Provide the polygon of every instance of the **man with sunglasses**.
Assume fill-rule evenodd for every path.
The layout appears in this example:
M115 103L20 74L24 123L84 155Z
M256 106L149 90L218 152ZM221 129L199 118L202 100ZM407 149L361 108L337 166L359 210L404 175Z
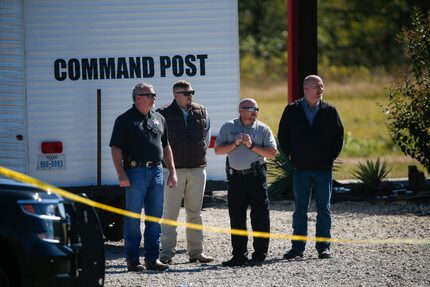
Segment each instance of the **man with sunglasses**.
M285 108L279 124L278 137L280 148L291 161L293 168L293 189L295 205L295 210L293 214L293 235L307 236L308 209L312 194L315 199L317 212L316 223L316 237L330 238L331 222L330 203L332 184L332 170L334 161L340 153L343 145L343 125L335 108L322 100L324 85L322 79L316 75L309 75L303 81L304 97L291 103ZM293 259L303 257L306 241L298 240L293 240L291 249L283 255L283 259ZM315 246L320 259L327 259L331 257L330 242L318 241Z
M205 107L194 102L193 97L195 93L190 83L181 79L173 85L173 102L157 111L166 119L169 130L169 142L171 146L178 178L177 187L172 189L164 188L164 198L163 219L177 220L183 199L187 223L202 225L202 219L201 212L206 181L206 153L210 138L210 121ZM187 250L190 262L211 263L215 258L203 254L203 232L199 230L186 228ZM176 226L163 224L161 228L161 249L160 259L163 263L170 264L176 252L177 234Z
M222 126L215 143L215 153L219 155L227 154L228 204L231 228L235 229L246 230L247 207L251 206L251 223L253 231L270 232L269 202L267 191L265 158L274 158L277 151L275 138L268 126L257 120L259 110L256 100L249 98L244 98L239 105L239 117L228 122ZM246 266L261 266L267 255L269 243L269 238L253 237L253 243L254 251L250 260L248 260L247 236L231 235L233 252L231 259L222 263L225 267Z
M119 185L125 188L126 209L140 215L144 207L145 215L160 218L163 210L163 170L161 162L163 160L169 172L167 180L167 186L175 188L177 181L172 152L168 141L167 126L166 122L160 114L152 111L156 97L153 86L147 83L139 83L134 88L132 93L133 105L130 109L116 119L113 130L110 144L113 162L118 176ZM128 271L141 271L145 269L139 260L139 250L142 237L140 226L140 219L125 216L124 229L125 253ZM160 223L145 221L144 242L144 253L146 270L164 271L169 266L159 261L160 235Z

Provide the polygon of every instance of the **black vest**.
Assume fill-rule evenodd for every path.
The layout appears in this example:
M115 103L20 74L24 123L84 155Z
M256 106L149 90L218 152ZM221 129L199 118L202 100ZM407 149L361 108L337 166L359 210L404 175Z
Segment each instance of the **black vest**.
M157 111L166 119L168 128L168 138L173 154L175 166L177 168L193 168L206 166L206 154L207 146L205 140L207 132L207 115L205 107L197 104L193 103L189 112L187 120L187 126L185 125L183 113L175 100L169 106L161 108Z

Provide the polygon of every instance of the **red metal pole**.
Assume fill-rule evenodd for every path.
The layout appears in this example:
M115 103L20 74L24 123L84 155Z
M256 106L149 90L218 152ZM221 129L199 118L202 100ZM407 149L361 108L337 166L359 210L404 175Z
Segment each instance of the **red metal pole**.
M288 101L289 103L299 98L300 98L299 90L300 90L298 85L299 81L299 28L299 20L298 22L299 15L299 11L298 7L300 0L288 0L288 40L287 49L288 47Z
M317 0L288 0L288 75L288 101L291 102L302 97L303 91L302 82L307 75L313 74L317 74Z

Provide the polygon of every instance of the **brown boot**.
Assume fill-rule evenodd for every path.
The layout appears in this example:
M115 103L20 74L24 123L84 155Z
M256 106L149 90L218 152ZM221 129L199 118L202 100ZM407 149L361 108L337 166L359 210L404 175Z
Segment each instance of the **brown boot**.
M198 261L198 262L203 263L209 263L214 261L216 259L213 257L202 254L199 255L191 258L190 256L189 261L190 263L194 263Z

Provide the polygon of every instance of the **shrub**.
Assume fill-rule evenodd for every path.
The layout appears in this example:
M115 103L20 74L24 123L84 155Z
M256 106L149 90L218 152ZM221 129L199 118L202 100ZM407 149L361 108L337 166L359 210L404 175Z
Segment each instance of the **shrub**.
M279 200L292 199L293 197L292 187L293 175L293 169L290 161L286 155L280 150L276 155L275 159L268 161L268 176L275 178L269 187L268 191L269 199L272 200Z
M415 159L425 166L428 172L430 172L430 12L428 18L420 10L415 9L411 18L412 24L409 29L404 29L398 36L399 40L402 44L404 48L405 54L410 66L410 73L393 85L390 90L388 107L384 107L384 111L387 115L387 127L394 142L396 143L403 153Z
M385 180L387 176L391 169L387 166L387 160L381 161L378 157L375 162L371 160L367 160L365 163L359 163L356 169L351 172L352 177L360 181L354 189L355 191L365 195L381 195L387 193L389 187L389 183Z

